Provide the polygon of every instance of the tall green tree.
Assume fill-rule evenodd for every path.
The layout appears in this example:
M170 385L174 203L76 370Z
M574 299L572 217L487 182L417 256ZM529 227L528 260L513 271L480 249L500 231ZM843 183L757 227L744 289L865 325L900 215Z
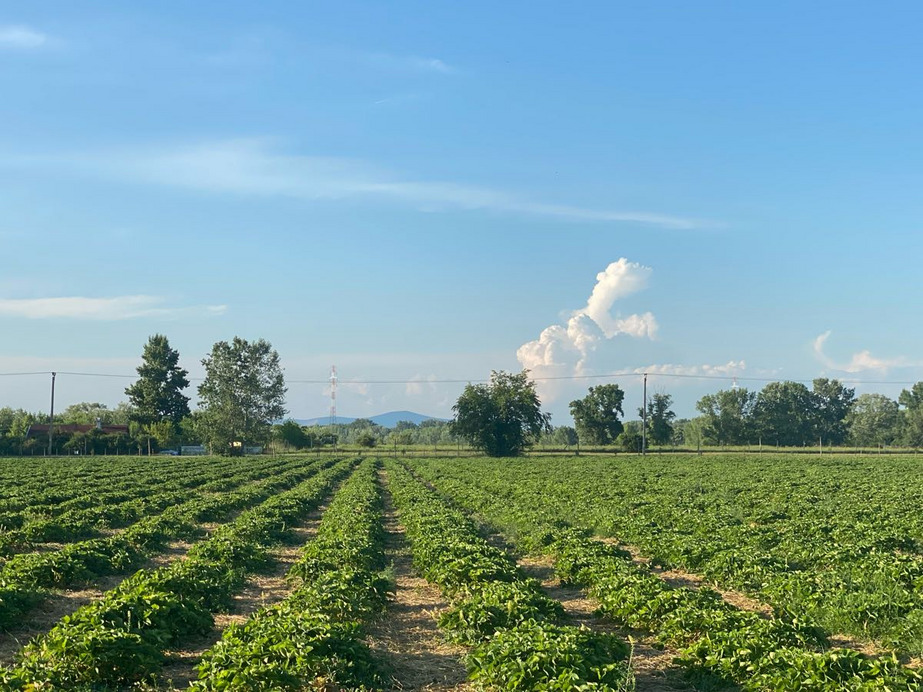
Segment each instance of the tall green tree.
M899 403L884 395L873 393L866 393L859 396L849 413L847 419L850 441L855 444L864 446L879 445L889 445L899 438L901 421Z
M230 453L232 442L247 445L264 443L269 437L272 423L285 415L285 384L279 356L268 341L262 339L251 342L235 336L232 342L221 341L214 344L211 352L202 362L205 369L205 378L199 387L200 413L197 418L199 431L204 441L217 453Z
M189 385L188 371L179 366L179 352L170 347L167 337L158 333L150 337L142 352L142 363L137 369L139 378L125 390L132 408L131 419L143 425L150 425L164 421L170 421L176 430L184 417L189 415L189 398L182 393Z
M811 396L813 407L812 415L813 421L813 438L822 440L824 444L839 445L845 442L848 433L846 418L855 400L855 389L846 387L836 379L818 378L813 380Z
M584 398L569 402L570 412L574 419L578 436L584 444L612 445L623 431L623 424L619 417L625 415L622 408L625 392L616 384L607 384L589 388L588 393Z
M770 382L758 394L752 411L754 431L763 442L770 442L778 446L799 446L813 441L814 431L814 400L809 389L802 383L790 381Z
M903 443L916 448L923 447L923 382L916 382L910 390L904 390L899 394L898 402L903 408L902 414L903 418Z
M753 436L752 414L757 394L742 387L728 390L721 390L703 397L696 403L696 409L703 414L701 430L704 438L710 442L721 445L748 444Z
M653 393L647 405L647 434L648 442L659 445L665 445L671 443L673 436L673 421L676 414L671 410L672 402L672 396L665 393ZM638 408L639 416L644 417L643 408Z
M528 371L512 374L501 371L493 371L489 383L466 386L453 408L455 416L451 426L452 433L468 441L475 447L494 457L518 456L544 431L550 429L550 414L542 414L540 401L533 382L528 377Z

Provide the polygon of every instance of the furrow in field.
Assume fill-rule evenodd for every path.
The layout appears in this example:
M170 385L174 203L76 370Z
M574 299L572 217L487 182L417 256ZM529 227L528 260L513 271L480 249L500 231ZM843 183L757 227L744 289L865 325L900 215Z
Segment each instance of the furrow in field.
M535 497L522 497L451 478L429 476L440 489L515 538L518 545L553 556L558 574L568 583L579 585L600 602L602 612L623 626L649 630L661 643L678 648L681 663L694 672L703 672L753 688L806 687L819 690L864 689L915 690L923 683L923 677L889 657L870 658L850 649L835 649L816 626L804 621L782 617L770 617L732 606L713 590L698 584L672 585L621 548L568 527Z
M296 466L272 478L253 480L252 474L243 475L239 487L219 493L202 495L170 508L160 515L148 518L112 537L71 544L56 552L22 555L8 561L0 570L0 626L8 628L21 622L23 616L50 596L50 590L92 581L99 578L125 574L136 569L166 547L166 543L173 539L197 537L203 529L207 532L216 527L202 521L212 518L224 521L250 504L268 498L273 492L289 487L314 473L319 467L313 464L300 468Z
M86 685L102 687L123 686L149 679L163 666L165 649L179 649L188 638L207 633L214 627L214 613L229 607L234 594L243 588L247 577L266 565L268 558L266 546L280 541L289 529L319 504L332 485L348 471L353 462L340 462L292 488L271 497L220 528L207 540L194 546L184 558L162 569L139 571L97 601L80 609L20 652L16 666L3 672L4 689L21 690L40 683L56 688Z
M385 533L384 549L386 562L392 567L395 591L385 616L376 620L370 628L368 641L373 652L383 659L392 672L395 689L414 691L446 692L470 690L466 669L461 660L466 650L459 645L447 642L437 626L437 618L449 609L449 604L437 588L418 575L413 566L405 528L398 519L391 495L387 488L387 475L383 470L379 475L383 490L383 522Z
M415 566L426 579L438 585L452 606L439 617L439 625L450 639L471 648L466 657L470 681L481 687L505 689L546 689L553 681L566 680L575 687L584 685L594 689L617 690L627 689L633 684L628 665L630 647L616 634L568 625L562 604L544 595L538 582L525 576L507 552L489 544L477 524L417 478L401 464L386 462L392 495L407 534Z
M383 610L388 594L388 584L380 572L383 565L380 496L374 480L375 463L366 459L337 492L320 522L315 538L306 544L300 558L291 569L288 578L296 587L289 597L270 607L260 609L244 622L227 627L219 642L203 655L198 678L190 687L196 690L259 689L371 690L385 688L386 682L380 664L363 641L367 621Z
M198 676L197 667L201 661L202 655L218 641L227 627L244 623L256 612L281 601L291 594L293 586L285 577L300 556L304 545L314 537L321 517L327 506L323 505L310 514L304 522L291 529L291 535L282 546L269 551L271 565L270 569L249 577L241 591L233 595L231 604L226 612L217 613L214 618L214 626L211 631L204 635L186 642L184 648L166 651L164 667L157 676L161 686L173 690L186 689Z
M116 588L129 574L121 574L100 578L82 587L53 592L30 613L28 618L23 619L0 634L0 665L7 666L12 664L16 655L29 641L46 634L63 618L72 614L80 608L100 599L109 591ZM184 557L193 544L185 541L173 541L168 544L165 550L151 558L139 568L143 569L155 569L166 566Z

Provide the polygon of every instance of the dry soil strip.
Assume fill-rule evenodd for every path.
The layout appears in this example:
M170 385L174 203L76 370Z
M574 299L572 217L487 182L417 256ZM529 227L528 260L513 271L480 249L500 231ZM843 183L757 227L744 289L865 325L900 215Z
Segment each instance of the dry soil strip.
M553 559L549 556L519 558L516 562L526 575L539 580L546 595L561 603L571 624L600 632L610 632L633 642L631 668L634 675L636 692L671 692L696 689L685 679L685 670L673 663L676 652L670 649L659 648L654 639L645 633L625 630L597 614L598 602L589 598L578 588L563 585L555 574Z
M767 618L772 616L773 611L771 606L739 591L726 589L708 581L703 576L680 569L667 569L651 564L650 558L644 557L636 547L620 544L617 540L609 538L598 538L603 542L618 546L630 553L634 564L645 566L662 579L673 588L687 588L695 590L706 587L716 591L725 602L741 610L753 612ZM864 640L850 635L837 633L829 635L827 639L831 647L851 649L869 656L889 655L889 651L873 642ZM911 661L909 665L919 667L920 661Z
M55 593L34 608L18 626L0 633L0 665L10 665L21 648L35 637L46 634L64 617L71 614L78 609L102 597L105 592L115 588L134 572L123 574L98 578L92 585L79 589L68 589ZM164 566L184 557L193 544L182 541L174 541L167 544L167 548L146 561L138 569L154 569Z
M425 690L431 692L444 692L474 689L467 681L467 672L461 660L465 652L464 648L446 642L436 623L436 617L449 607L438 588L417 575L414 569L404 528L399 522L386 486L386 475L380 471L380 478L385 486L383 493L384 504L383 523L386 531L385 554L393 569L396 590L394 599L383 616L371 625L368 643L372 650L389 665L393 676L393 688L397 690Z
M256 575L247 580L245 587L233 597L233 603L229 612L216 614L214 620L215 626L208 635L188 642L188 646L181 650L166 651L167 661L159 676L164 687L171 690L186 689L190 683L198 678L197 667L204 653L218 642L228 625L243 623L259 609L273 605L283 600L292 593L293 587L285 578L292 565L301 557L303 546L315 536L326 504L312 512L301 525L292 529L294 535L283 546L269 551L274 565L268 573Z

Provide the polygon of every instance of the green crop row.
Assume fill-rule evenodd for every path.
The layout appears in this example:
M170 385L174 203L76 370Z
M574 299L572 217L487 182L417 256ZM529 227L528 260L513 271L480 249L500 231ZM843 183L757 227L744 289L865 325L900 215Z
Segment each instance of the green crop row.
M652 632L661 643L681 649L677 661L693 670L703 671L750 689L844 690L848 689L915 690L923 683L922 675L901 665L893 656L869 657L852 650L828 648L822 630L785 613L769 618L731 606L711 589L672 588L646 566L635 564L628 552L588 536L586 532L570 528L543 499L539 486L531 485L456 468L421 463L414 466L438 488L513 537L523 548L553 555L560 578L583 586L600 604L600 611L622 625Z
M32 512L61 506L72 510L71 503L93 506L92 495L99 492L136 492L147 487L151 480L174 479L178 488L187 482L195 483L197 475L239 471L244 460L195 457L134 457L124 456L84 458L80 460L55 458L34 460L20 460L0 459L0 468L8 471L0 480L0 515L5 517L21 511Z
M525 578L506 552L489 544L479 533L477 525L422 484L403 465L388 463L389 486L410 543L415 566L426 579L438 585L451 601L451 608L442 615L439 623L451 639L473 645L467 657L470 679L479 685L510 690L622 690L630 686L632 678L627 665L629 646L614 635L563 625L563 607L543 594L537 581Z
M729 456L706 460L648 458L643 464L607 459L513 461L502 471L537 493L549 513L636 547L659 564L696 572L725 587L741 590L792 616L813 621L832 634L848 634L913 657L923 654L923 466L915 456L872 461L852 458L778 458L766 456L762 459ZM478 461L465 462L480 478L496 476L497 471Z
M269 560L267 546L282 539L296 522L317 506L335 482L348 473L354 462L344 461L318 473L292 489L275 495L261 504L240 514L234 521L217 529L209 539L193 547L185 559L156 570L140 570L100 599L66 617L47 634L34 640L19 652L17 665L5 671L0 679L6 690L32 689L41 684L55 688L90 689L130 684L151 677L163 664L165 650L178 644L185 636L208 633L213 626L213 614L230 606L232 594L242 586L248 574L265 566Z
M63 502L44 503L47 498L39 497L34 504L21 511L0 513L0 527L4 530L0 538L0 554L6 555L27 551L36 543L53 542L66 542L98 535L100 529L124 527L141 518L153 514L186 499L197 489L201 492L208 492L214 487L221 487L223 481L252 468L241 465L232 467L201 465L182 478L164 478L164 471L158 466L145 470L128 479L122 479L83 493ZM279 465L276 460L266 460L256 464L261 468L270 469ZM157 487L156 493L151 492L151 487Z
M244 486L236 490L210 495L190 494L192 498L169 508L160 515L144 519L124 531L109 537L70 544L53 552L20 554L10 559L0 569L0 627L8 627L49 595L48 589L64 587L106 575L124 573L138 566L146 559L164 548L169 540L194 536L198 529L198 522L222 518L232 511L260 502L277 492L289 488L313 474L324 465L298 463L275 469L278 475L253 482L253 478L267 472L261 467L240 473L235 482Z
M336 494L323 516L314 540L307 544L300 559L290 570L289 579L297 585L290 596L276 605L262 609L243 624L230 626L216 645L204 655L199 668L199 680L192 685L193 690L233 690L380 689L385 688L388 680L362 640L365 622L385 608L390 584L381 574L383 563L383 531L381 521L381 500L375 481L375 464L367 459Z

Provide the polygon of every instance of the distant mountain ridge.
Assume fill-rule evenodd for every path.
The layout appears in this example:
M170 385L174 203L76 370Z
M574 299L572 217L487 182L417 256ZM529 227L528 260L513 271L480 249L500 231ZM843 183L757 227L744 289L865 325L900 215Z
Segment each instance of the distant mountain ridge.
M424 421L429 420L436 420L445 421L447 420L427 415L405 410L406 411L393 411L366 417L383 428L394 428L399 421L407 421L418 425ZM309 419L294 419L298 423L304 426L325 425L329 424L329 416ZM337 415L337 423L345 425L355 421L357 418Z

